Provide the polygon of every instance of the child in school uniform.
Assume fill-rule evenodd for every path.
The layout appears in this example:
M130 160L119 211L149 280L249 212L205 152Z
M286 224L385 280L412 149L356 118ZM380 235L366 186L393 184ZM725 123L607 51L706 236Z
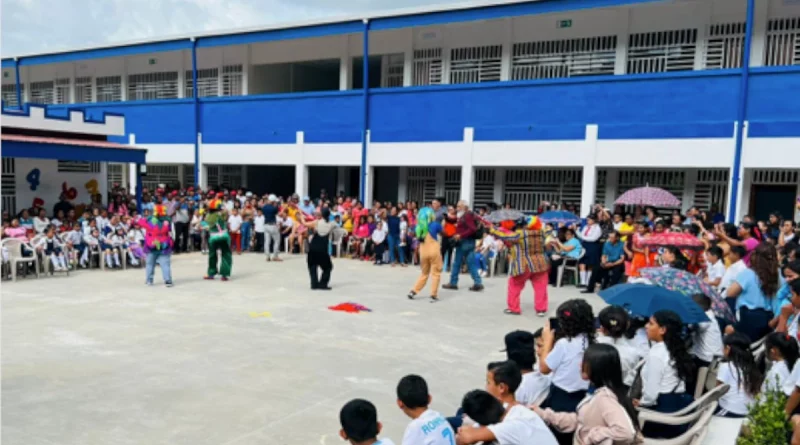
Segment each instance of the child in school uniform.
M707 296L703 294L696 294L691 297L704 311L710 321L701 323L692 331L692 347L690 351L697 369L701 367L708 367L711 363L715 356L718 357L723 355L723 344L721 331L715 315L711 307L711 299ZM686 383L688 384L687 391L693 391L696 383L696 378L692 378Z
M720 417L743 418L747 416L749 406L755 403L755 399L759 392L763 381L763 377L750 350L751 340L743 333L735 332L724 337L724 351L725 361L721 365L717 374L717 383L730 385L730 389L720 398L718 407L715 415Z
M100 236L98 229L92 227L90 232L88 235L84 235L83 240L84 245L86 246L81 257L80 264L81 268L86 268L88 264L89 259L89 255L96 252L103 252L101 243ZM99 260L102 261L102 258Z
M340 437L352 445L395 445L390 439L377 439L382 429L382 424L377 419L377 411L374 405L369 401L362 399L354 399L344 405L340 412L340 419L341 429L339 433Z
M67 266L63 250L64 245L55 235L55 229L53 226L49 226L46 230L46 236L38 241L34 248L44 253L45 256L49 257L55 271L67 271Z
M599 335L597 338L598 343L611 345L616 349L619 355L621 364L623 384L630 389L636 377L636 366L643 357L637 348L626 337L626 332L629 325L629 316L626 310L619 306L610 306L603 309L598 316L600 324Z
M693 397L687 388L686 381L690 380L696 371L695 366L687 348L685 340L682 335L683 323L680 317L672 311L663 310L653 313L646 327L648 337L652 344L641 372L642 384L642 398L634 401L634 405L644 407L661 413L671 413L684 408L692 403ZM643 433L645 437L658 438L675 438L687 430L685 426L670 426L649 422L644 425Z
M800 351L797 341L785 333L773 332L767 336L764 343L765 347L766 355L772 364L764 379L761 389L762 393L772 389L780 389L787 397L791 395L794 388L794 382L791 376L800 355Z
M594 317L591 306L584 300L574 299L562 303L556 311L558 324L554 327L549 321L543 330L542 336L544 345L539 358L540 369L543 374L552 376L550 392L542 407L551 409L555 412L574 412L578 405L585 396L590 383L582 378L581 367L584 352L589 345L595 343ZM555 431L559 444L566 445L571 444L573 434Z
M263 213L263 209L259 208L257 210L257 214L254 219L254 223L255 241L256 244L255 249L256 252L264 252L264 243L266 227L265 221L265 217Z
M72 246L73 257L68 260L72 265L73 268L77 266L80 257L81 257L86 246L83 242L83 235L81 231L81 227L77 224L75 224L64 234L64 238L68 246Z
M541 345L541 329L538 329L538 336L529 332L520 330L511 332L505 336L505 340L507 359L516 363L520 369L522 378L521 382L515 393L515 399L520 403L527 406L538 402L548 394L551 382L550 376L544 375L540 372L536 363L537 337Z
M431 398L429 394L427 384L423 378L417 375L408 375L401 379L397 387L397 406L412 420L407 427L403 436L402 445L452 445L455 437L455 433L445 418L436 411L429 409Z
M144 231L137 223L133 222L130 229L127 234L128 253L132 266L138 266L140 261L144 260L146 258L146 254L143 249L145 237Z

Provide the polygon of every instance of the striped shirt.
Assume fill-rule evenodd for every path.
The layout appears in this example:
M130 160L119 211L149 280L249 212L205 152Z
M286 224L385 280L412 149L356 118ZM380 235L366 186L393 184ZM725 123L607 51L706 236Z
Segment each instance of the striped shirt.
M511 244L509 250L510 276L517 276L528 272L533 273L545 272L549 269L549 265L544 254L544 237L542 231L519 230L512 233L506 232L491 227L490 233L505 242Z

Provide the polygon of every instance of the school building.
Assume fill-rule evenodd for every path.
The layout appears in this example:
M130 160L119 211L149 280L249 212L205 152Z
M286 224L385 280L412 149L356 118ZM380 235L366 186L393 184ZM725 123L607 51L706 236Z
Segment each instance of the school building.
M646 184L666 188L682 199L684 208L717 204L734 220L749 212L761 217L774 210L800 218L794 205L800 193L800 0L540 0L496 3L490 6L441 7L117 45L2 59L2 106L14 108L25 102L45 104L52 116L81 108L89 117L110 113L125 115L125 134L108 139L148 149L146 187L158 184L247 187L257 192L317 194L321 188L383 200L468 199L471 203L508 202L518 209L533 210L542 200L573 203L584 215L595 201L610 205L623 191ZM135 167L112 163L107 169L108 183L135 183ZM3 162L3 195L14 195L4 184L15 182Z

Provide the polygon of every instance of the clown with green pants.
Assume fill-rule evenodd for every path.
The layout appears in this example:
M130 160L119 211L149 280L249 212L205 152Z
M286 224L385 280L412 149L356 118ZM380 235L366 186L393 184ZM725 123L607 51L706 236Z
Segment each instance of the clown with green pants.
M204 278L208 280L213 280L217 274L221 275L222 281L227 281L230 277L232 265L232 255L230 246L231 240L230 236L227 230L227 221L226 214L222 211L223 205L221 200L217 199L209 203L208 214L203 221L203 225L207 227L209 231L209 250L208 257L209 261L208 272ZM221 258L221 263L218 270L218 262L217 260L219 250Z

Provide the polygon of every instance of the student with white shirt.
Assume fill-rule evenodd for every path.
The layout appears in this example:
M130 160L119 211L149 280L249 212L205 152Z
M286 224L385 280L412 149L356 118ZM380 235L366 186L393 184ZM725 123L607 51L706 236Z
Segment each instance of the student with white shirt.
M687 349L685 340L682 335L683 323L679 316L672 311L662 310L654 313L646 326L648 337L652 345L641 372L642 384L642 398L634 401L634 405L644 407L661 413L671 413L684 408L692 403L693 397L687 390L685 382L697 371ZM644 425L643 434L650 438L675 438L687 430L685 426L670 426L649 422Z
M343 406L340 412L340 419L341 429L339 434L342 439L348 442L352 445L395 445L390 439L377 439L382 429L382 425L377 418L377 411L374 405L369 401L362 399L354 399Z
M514 395L521 381L521 375L518 366L512 361L492 363L488 365L486 391L503 404L505 411L501 422L478 427L465 425L458 429L457 444L473 444L479 442L486 443L496 441L497 445L556 445L557 441L542 419L533 411L517 402ZM480 411L475 412L466 396L463 404L464 412L470 419L482 418Z
M599 334L597 338L597 343L612 345L617 351L621 362L622 378L623 383L629 388L634 382L636 375L636 366L643 357L635 346L625 336L629 323L629 316L626 310L619 306L610 306L605 308L599 313L598 317L600 324Z
M707 275L704 281L710 286L715 288L719 286L726 271L724 263L722 260L723 253L721 248L717 246L712 246L706 251L705 255L707 263Z
M728 254L728 258L730 261L730 265L723 276L719 285L717 288L720 294L724 296L727 289L736 279L736 278L743 270L747 269L747 265L744 263L743 259L746 254L744 247L738 246L731 246L730 250ZM731 305L731 309L735 311L735 302L729 302L729 305Z
M794 386L794 381L791 377L793 370L800 354L797 341L785 333L774 332L767 336L764 344L767 358L772 362L772 364L764 379L761 389L762 393L771 389L779 389L787 396L791 396ZM800 371L800 366L796 368Z
M585 396L590 384L581 377L581 366L584 352L589 345L595 343L594 317L591 306L584 300L574 299L561 303L556 312L557 325L553 326L549 320L542 332L544 346L539 358L540 371L546 375L552 374L552 381L548 398L542 406L557 412L574 412L578 405ZM556 436L560 444L572 444L572 433L557 433Z
M708 367L711 363L715 356L723 356L723 350L722 335L720 329L719 324L716 320L716 316L711 308L711 299L707 296L703 294L696 294L691 297L704 311L710 321L699 323L692 333L693 342L690 352L694 359L695 366L698 368L703 367ZM690 379L689 386L690 391L693 387L694 379Z
M429 394L427 385L424 379L417 375L408 375L401 379L397 387L398 407L412 420L407 427L403 436L402 445L452 445L455 439L455 433L445 418L439 413L428 408L431 402L431 398Z
M522 380L515 393L516 402L527 406L538 402L548 394L551 381L550 376L542 375L536 365L537 337L541 345L541 328L535 334L525 331L513 331L505 336L505 340L507 359L517 364L521 372Z
M228 217L227 222L230 235L231 239L231 250L241 254L241 229L243 222L242 216L239 213L238 209L234 208L231 213Z
M582 366L582 376L590 381L595 390L580 403L575 413L557 413L549 409L542 409L536 406L531 407L545 422L560 431L575 431L575 445L586 445L605 444L626 445L642 443L643 439L639 431L638 414L629 397L627 388L622 381L622 368L619 354L614 346L605 344L595 344L586 349Z
M265 218L262 208L257 209L257 214L254 219L254 227L256 247L256 252L263 252L264 248L265 248L264 243L265 232L266 230Z
M735 332L724 338L724 349L725 361L721 365L717 374L717 385L727 384L731 388L720 398L718 408L714 415L721 417L742 418L747 416L749 406L755 403L755 398L760 391L763 380L763 376L755 362L750 346L751 340L744 334Z

